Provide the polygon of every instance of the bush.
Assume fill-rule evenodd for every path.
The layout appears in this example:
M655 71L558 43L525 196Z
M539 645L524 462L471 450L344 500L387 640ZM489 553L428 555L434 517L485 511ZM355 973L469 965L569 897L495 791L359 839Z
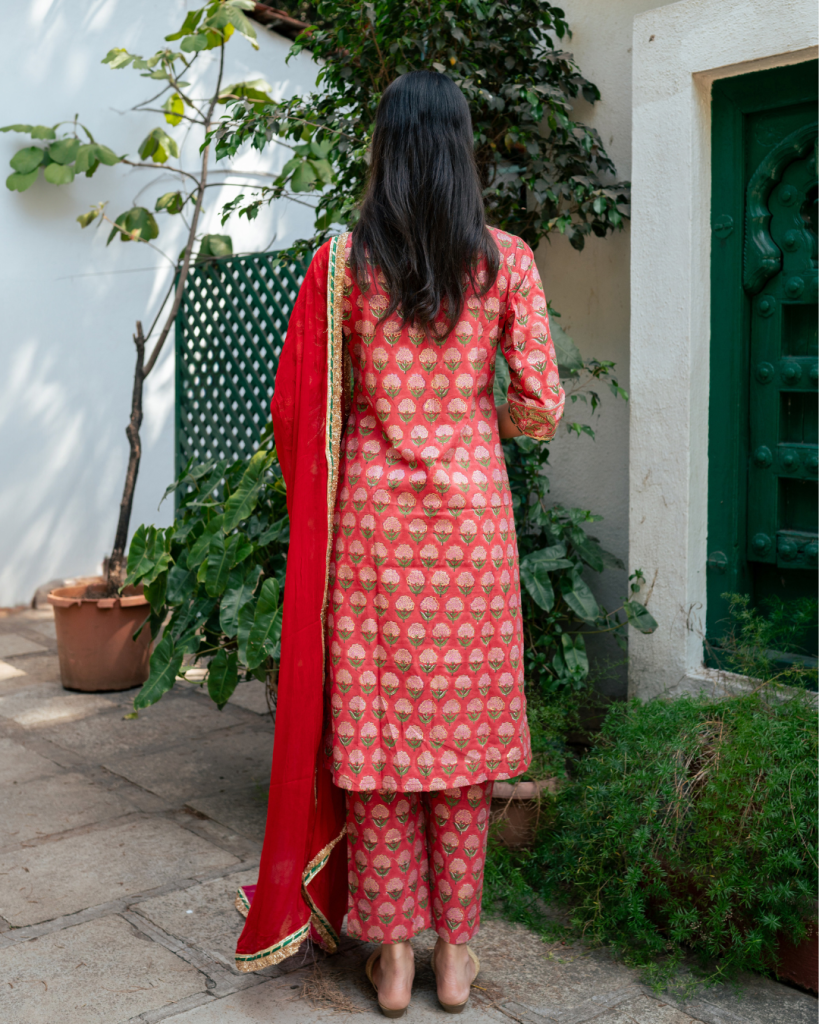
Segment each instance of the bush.
M517 920L534 920L538 899L569 908L572 933L592 942L610 944L658 985L667 981L686 953L693 953L708 979L717 980L743 969L770 971L780 933L797 942L806 935L806 920L815 920L817 707L805 693L787 700L763 691L722 700L700 697L617 706L609 712L594 750L578 764L573 781L560 792L552 819L544 826L534 850L519 858L495 850L495 865L488 870L489 896L499 898Z

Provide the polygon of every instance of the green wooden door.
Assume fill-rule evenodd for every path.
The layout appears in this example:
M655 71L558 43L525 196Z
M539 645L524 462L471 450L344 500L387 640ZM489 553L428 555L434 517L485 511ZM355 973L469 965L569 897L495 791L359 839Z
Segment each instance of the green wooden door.
M728 613L724 593L748 593L756 606L768 596L797 597L816 594L817 542L817 229L816 217L817 61L721 80L713 89L712 152L711 367L709 429L709 505L707 634L717 646Z

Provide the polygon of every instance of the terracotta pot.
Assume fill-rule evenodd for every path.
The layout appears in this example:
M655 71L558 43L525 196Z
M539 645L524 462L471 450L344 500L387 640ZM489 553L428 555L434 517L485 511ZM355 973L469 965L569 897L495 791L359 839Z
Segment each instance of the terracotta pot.
M133 635L149 614L148 602L142 593L142 587L126 587L120 597L105 597L105 582L101 578L91 582L57 588L48 594L48 601L54 608L58 652L62 685L67 689L89 692L120 691L141 685L148 678L151 643L150 630L146 628L134 642Z
M519 782L515 784L504 782L494 782L490 821L502 823L495 835L507 847L520 847L531 844L541 809L541 794L545 792L556 793L558 786L558 778L550 778L533 782Z

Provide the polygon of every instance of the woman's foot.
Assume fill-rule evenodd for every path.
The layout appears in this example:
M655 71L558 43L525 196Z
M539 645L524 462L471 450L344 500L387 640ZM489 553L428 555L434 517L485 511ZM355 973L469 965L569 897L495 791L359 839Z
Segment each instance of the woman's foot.
M382 944L380 957L375 961L372 970L372 979L377 990L378 1002L384 1009L397 1010L405 1008L410 1001L415 970L413 948L408 942Z
M458 1006L465 1003L469 997L471 985L477 974L475 963L469 954L467 944L451 944L439 937L433 952L433 956L439 1001L450 1006Z

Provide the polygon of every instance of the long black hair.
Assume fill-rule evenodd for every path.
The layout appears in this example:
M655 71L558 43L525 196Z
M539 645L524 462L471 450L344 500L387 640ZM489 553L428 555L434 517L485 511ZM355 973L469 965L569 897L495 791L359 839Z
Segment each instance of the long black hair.
M498 248L486 227L480 180L474 156L471 117L463 92L446 76L433 71L415 71L400 76L387 87L377 108L368 184L358 220L352 231L352 263L364 288L377 268L390 299L387 315L397 310L405 323L435 330L432 322L442 312L447 333L455 325L463 308L467 287L483 294L495 282L499 264ZM487 276L478 283L476 272L482 258Z

